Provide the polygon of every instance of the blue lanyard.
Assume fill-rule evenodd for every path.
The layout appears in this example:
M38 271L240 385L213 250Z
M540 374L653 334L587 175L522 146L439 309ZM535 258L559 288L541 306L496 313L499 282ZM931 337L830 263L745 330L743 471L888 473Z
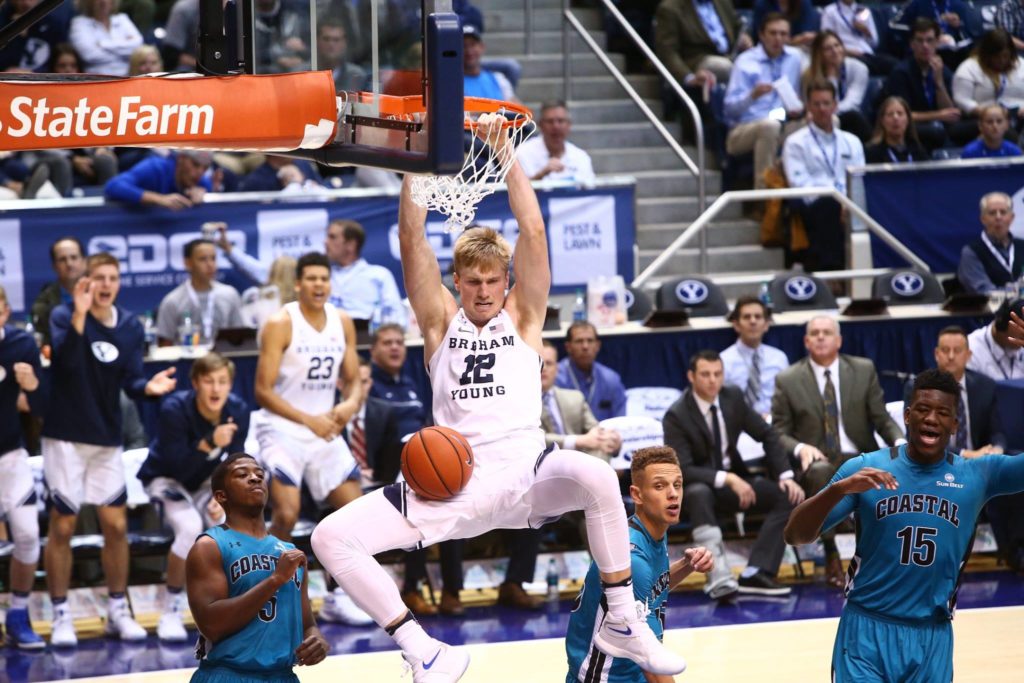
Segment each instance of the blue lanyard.
M891 160L895 163L900 163L901 161L896 154L891 146L887 145L887 153ZM913 161L913 156L908 146L907 151L907 158L905 161L909 162Z
M833 142L833 152L831 161L823 143L816 134L810 124L808 124L808 130L816 143L822 154L823 160L827 167L830 176L838 190L838 184L835 166L838 159L838 134L833 132L834 139Z
M948 24L940 16L949 12L948 0L943 0L941 9L934 0L930 0L932 5L936 20L939 23L943 33L948 33Z
M782 60L785 55L785 51L776 58L768 58L768 62L771 78L771 82L773 83L782 77Z
M929 66L923 80L923 84L924 94L930 108L934 109L936 105L936 85L933 72Z
M854 28L851 20L855 19L858 9L856 3L853 4L851 14L849 19L844 15L842 7L844 6L841 0L837 3L837 13L853 34L859 33Z
M995 99L998 103L1006 89L1007 83L1007 76L1004 74L1000 74L1000 82L999 86L996 91L995 95Z
M845 63L845 58L840 68L838 82L838 98L841 102L844 99L846 91L847 69Z

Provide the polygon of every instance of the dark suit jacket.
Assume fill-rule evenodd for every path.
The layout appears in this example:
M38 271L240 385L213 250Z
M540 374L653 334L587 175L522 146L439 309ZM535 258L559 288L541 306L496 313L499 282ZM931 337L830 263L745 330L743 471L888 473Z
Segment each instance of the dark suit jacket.
M668 409L663 419L664 436L665 444L675 449L683 472L685 483L702 482L712 486L720 465L713 453L713 437L690 388ZM742 391L736 387L724 386L719 395L719 403L727 432L722 436L727 442L727 451L731 460L730 471L742 476L750 476L749 472L736 447L740 433L745 432L764 445L768 467L772 476L777 478L781 473L791 469L788 459L773 428L767 424L763 418L744 401Z
M694 72L705 56L718 54L717 48L706 31L694 4L694 0L665 0L657 7L655 38L657 54L675 78L682 84L687 75ZM727 37L730 48L734 45L741 27L741 23L731 0L712 0Z
M400 470L400 460L402 447L401 436L399 432L397 417L391 406L387 401L372 396L367 399L364 426L368 463L373 470L374 481L381 483L390 483L394 482ZM349 430L347 429L342 432L347 443L349 438Z
M996 401L996 381L985 375L969 369L965 371L971 444L976 448L991 444L1006 448L1006 439L1001 427ZM914 380L909 380L904 387L904 402L909 405Z
M873 434L876 430L890 446L904 435L899 426L887 413L883 394L874 365L869 359L841 354L839 358L839 374L840 410L845 431L860 453L879 450ZM780 432L782 444L787 454L792 452L798 443L807 443L821 450L825 449L825 408L809 359L805 357L776 376L775 392L772 401L772 426Z

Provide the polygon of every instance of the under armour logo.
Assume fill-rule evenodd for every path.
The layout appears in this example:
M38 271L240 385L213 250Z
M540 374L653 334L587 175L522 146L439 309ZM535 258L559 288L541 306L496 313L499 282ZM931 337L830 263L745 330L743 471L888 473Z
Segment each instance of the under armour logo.
M701 304L708 298L709 292L708 286L698 280L687 279L679 282L675 288L675 293L678 300L684 304L692 306Z
M912 271L904 271L896 274L892 277L890 282L892 290L898 295L902 297L912 297L917 295L924 289L924 280L919 274Z
M951 473L946 473L944 476L945 481L951 483L955 481L955 476Z
M817 288L815 282L810 278L803 276L795 276L786 280L784 287L786 295L791 299L797 301L807 301L814 298Z
M101 362L106 363L110 363L116 360L119 356L119 352L116 346L108 342L102 341L98 341L91 344L91 349L94 356Z

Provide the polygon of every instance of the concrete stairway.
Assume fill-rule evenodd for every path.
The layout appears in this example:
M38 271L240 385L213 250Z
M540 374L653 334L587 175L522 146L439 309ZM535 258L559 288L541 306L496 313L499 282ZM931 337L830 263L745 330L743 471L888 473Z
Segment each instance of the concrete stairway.
M599 175L630 175L637 179L637 240L640 270L650 264L672 240L698 216L696 180L578 36L572 41L572 91L570 107L573 118L572 141L590 153ZM514 57L524 68L516 94L535 111L544 99L563 98L561 11L561 0L534 0L534 53L525 55L524 12L521 4L513 10L507 0L474 0L485 16L487 56ZM739 204L725 210L708 229L709 271L714 275L776 270L783 268L783 255L780 249L765 249L759 244L759 225L742 217ZM652 288L665 280L699 272L699 251L695 242L675 255L651 283ZM629 81L656 115L661 113L659 77L647 74L626 74ZM600 46L605 44L600 9L575 7L573 11ZM720 173L716 170L706 171L707 205L720 193ZM755 290L756 286L726 287L728 297ZM672 135L679 136L679 123L665 122ZM611 60L622 70L626 60L614 53ZM691 158L696 158L693 147L684 147Z

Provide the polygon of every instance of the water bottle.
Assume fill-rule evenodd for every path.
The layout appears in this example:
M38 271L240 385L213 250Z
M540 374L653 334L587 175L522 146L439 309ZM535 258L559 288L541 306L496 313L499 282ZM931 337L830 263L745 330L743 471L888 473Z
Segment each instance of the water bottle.
M770 285L768 281L761 282L759 293L759 299L767 308L771 308L772 304Z
M183 347L191 347L197 345L198 341L198 331L193 324L190 313L186 312L179 328L179 338L180 342Z
M558 567L555 557L549 559L546 576L546 581L547 587L546 598L548 602L557 602L559 599L559 580Z
M146 311L143 322L144 328L145 349L147 354L152 352L152 350L156 345L156 330L154 318L152 311Z
M582 288L576 290L576 296L573 311L573 321L585 321L587 318L587 312L585 296Z
M1004 300L1008 303L1013 301L1017 298L1018 290L1017 283L1011 280L1005 283L1004 288Z

